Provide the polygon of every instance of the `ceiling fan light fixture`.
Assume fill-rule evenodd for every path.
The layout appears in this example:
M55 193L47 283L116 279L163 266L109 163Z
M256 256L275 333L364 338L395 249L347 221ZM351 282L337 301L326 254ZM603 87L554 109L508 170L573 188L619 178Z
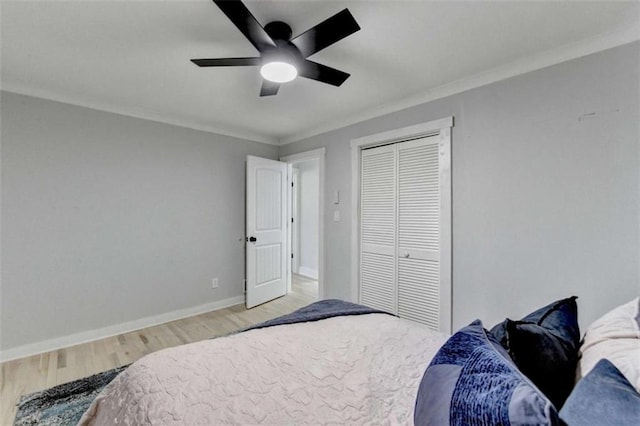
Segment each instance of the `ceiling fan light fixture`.
M280 85L293 80L299 76L337 87L341 86L350 74L328 66L308 60L307 58L360 30L360 27L351 13L346 8L293 38L291 26L281 21L272 21L263 26L254 17L241 0L212 0L218 7L258 51L260 56L254 57L216 58L192 59L193 63L200 67L255 66L261 66L262 84L260 90L260 97L277 95Z
M298 72L295 66L289 63L280 61L274 61L263 64L259 72L263 78L269 81L277 83L285 83L293 80L298 76Z

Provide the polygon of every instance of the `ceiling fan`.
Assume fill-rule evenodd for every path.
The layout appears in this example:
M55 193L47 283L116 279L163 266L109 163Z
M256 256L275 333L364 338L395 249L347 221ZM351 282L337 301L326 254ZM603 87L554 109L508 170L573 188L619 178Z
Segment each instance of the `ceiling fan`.
M263 78L260 96L276 95L281 84L291 81L299 76L339 87L351 74L305 59L311 55L360 30L359 26L347 8L292 39L292 27L281 21L270 22L263 27L240 0L212 0L216 4L260 53L259 57L201 59L191 59L192 62L201 67L238 66L261 66L260 72Z

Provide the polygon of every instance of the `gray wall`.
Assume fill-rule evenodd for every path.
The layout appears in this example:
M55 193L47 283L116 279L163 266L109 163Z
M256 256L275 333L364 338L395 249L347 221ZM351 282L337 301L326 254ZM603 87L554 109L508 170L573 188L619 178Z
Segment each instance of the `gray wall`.
M507 316L518 317L556 298L577 294L582 328L615 305L629 300L640 293L640 218L639 116L640 43L636 42L489 85L320 135L281 148L280 155L288 155L326 146L325 200L331 200L332 191L340 190L341 222L332 221L333 204L325 205L325 287L327 297L350 298L351 173L349 141L358 137L449 116L456 117L452 138L453 198L453 329L480 317L489 326Z
M247 154L277 159L277 147L4 92L1 98L2 126L2 291L1 298L2 350L190 307L243 294L244 262L244 208L245 160ZM210 289L212 277L220 277L220 289Z
M4 92L1 99L2 123L2 200L1 350L242 295L244 268L244 161L247 154L273 158L326 146L325 200L339 189L341 205L325 204L325 286L327 297L350 298L350 139L448 116L455 116L453 135L453 312L455 329L478 316L489 325L507 316L517 317L550 300L578 294L582 326L610 308L640 294L640 93L640 43L633 43L357 124L276 149L271 146ZM220 289L210 290L210 279L220 277ZM341 209L341 222L331 221L334 208Z

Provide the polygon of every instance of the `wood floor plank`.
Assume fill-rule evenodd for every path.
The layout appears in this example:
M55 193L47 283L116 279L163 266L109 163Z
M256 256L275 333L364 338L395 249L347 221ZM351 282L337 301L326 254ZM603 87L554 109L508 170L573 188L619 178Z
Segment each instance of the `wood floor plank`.
M57 353L58 352L54 351L49 353L49 360L48 367L46 373L46 387L48 388L54 386L58 383L57 378Z
M16 411L16 405L22 395L34 392L134 362L144 355L166 348L229 334L252 325L291 312L318 299L317 281L294 274L292 282L292 292L285 296L248 310L241 304L164 324L79 345L11 361L0 364L0 425L12 426Z

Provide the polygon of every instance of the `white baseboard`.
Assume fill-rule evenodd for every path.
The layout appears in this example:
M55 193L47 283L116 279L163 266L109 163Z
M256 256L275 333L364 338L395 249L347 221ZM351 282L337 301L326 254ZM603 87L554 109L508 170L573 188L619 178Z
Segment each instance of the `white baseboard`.
M93 341L153 326L188 317L220 309L239 304L244 303L244 296L237 296L193 307L182 309L140 319L102 328L87 331L7 349L0 352L0 362L21 358Z
M314 279L318 279L319 275L318 274L318 270L302 266L300 266L298 272L298 274L306 277Z

